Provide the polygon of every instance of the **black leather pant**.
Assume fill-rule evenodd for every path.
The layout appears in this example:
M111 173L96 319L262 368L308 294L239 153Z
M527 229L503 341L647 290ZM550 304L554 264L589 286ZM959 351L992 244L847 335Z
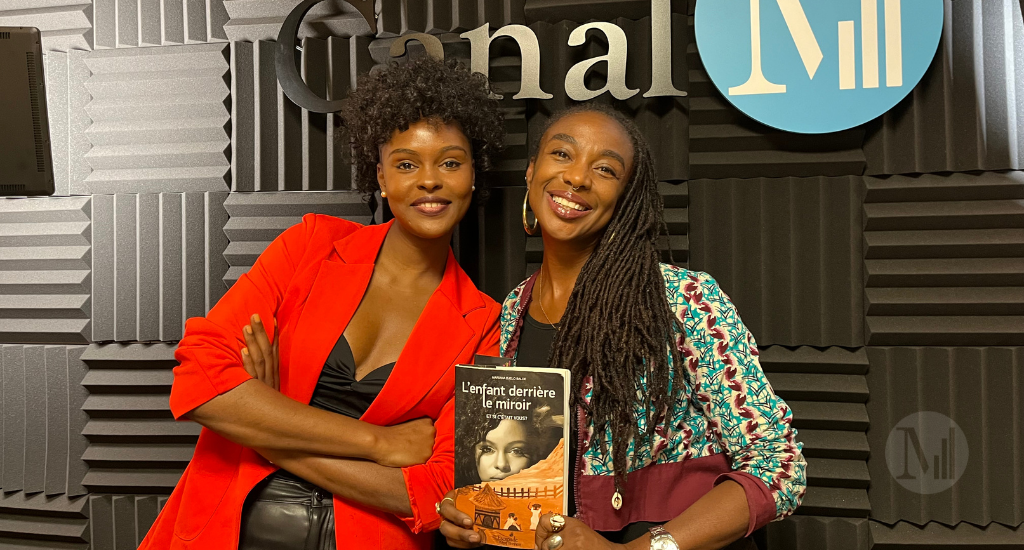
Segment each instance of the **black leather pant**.
M250 492L243 507L240 532L239 550L336 550L333 494L282 470L270 476Z

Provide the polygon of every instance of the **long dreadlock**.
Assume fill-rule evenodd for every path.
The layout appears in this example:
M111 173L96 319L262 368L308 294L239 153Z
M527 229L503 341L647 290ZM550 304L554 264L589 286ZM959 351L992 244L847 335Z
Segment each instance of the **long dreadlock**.
M644 437L652 444L657 421L674 402L670 389L670 376L683 380L683 364L676 346L674 331L677 322L666 297L656 241L663 226L663 202L657 190L656 172L647 142L634 122L617 111L602 104L581 104L557 113L548 123L541 135L554 123L565 116L583 112L598 112L616 120L628 134L634 148L634 168L612 219L598 245L580 272L570 297L551 351L549 366L569 369L572 374L574 404L582 407L594 424L596 437L601 441L603 453L608 454L606 431L610 426L616 490L622 491L627 475L629 442ZM646 431L640 434L633 411L637 403L646 411ZM583 384L588 377L594 383L590 403L581 399Z

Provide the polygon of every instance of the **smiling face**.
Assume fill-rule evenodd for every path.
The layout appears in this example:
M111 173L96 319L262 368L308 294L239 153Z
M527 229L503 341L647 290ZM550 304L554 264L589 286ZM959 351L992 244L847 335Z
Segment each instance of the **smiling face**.
M456 122L447 124L434 119L425 119L412 124L404 131L396 130L387 143L380 147L380 161L377 166L377 180L397 221L403 230L421 239L449 238L470 206L475 176L470 142Z
M585 111L564 116L549 127L542 138L535 158L531 160L527 173L529 201L542 229L545 240L574 241L586 246L597 242L612 219L632 172L634 157L633 145L626 130L614 119L602 113Z
M485 440L477 444L475 449L477 470L481 482L496 481L517 473L533 464L527 441L528 434L523 422L503 418L497 426L486 434Z

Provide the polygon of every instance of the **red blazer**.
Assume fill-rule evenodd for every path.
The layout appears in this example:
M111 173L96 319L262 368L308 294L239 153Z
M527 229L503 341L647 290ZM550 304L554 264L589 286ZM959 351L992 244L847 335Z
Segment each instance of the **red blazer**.
M169 407L177 418L251 378L241 365L242 329L253 313L279 322L281 393L308 404L327 356L352 317L367 288L379 249L391 224L367 227L328 216L310 214L271 243L249 272L241 277L205 318L190 318L175 356L180 364L175 369ZM443 279L419 318L383 390L361 419L379 425L390 425L425 416L435 419L437 432L433 454L427 463L402 469L414 515L405 518L334 498L338 544L359 549L431 548L431 531L441 524L433 505L453 488L454 364L472 362L476 353L497 355L499 305L476 289L450 251ZM203 428L193 458L140 548L149 549L237 549L242 505L251 488L277 469L254 451Z

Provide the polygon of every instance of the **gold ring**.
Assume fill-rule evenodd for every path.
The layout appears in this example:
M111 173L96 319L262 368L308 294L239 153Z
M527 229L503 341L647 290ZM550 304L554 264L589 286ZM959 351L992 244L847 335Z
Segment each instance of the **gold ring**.
M566 521L563 515L557 514L552 514L549 520L551 527L552 533L557 533L561 531L565 526ZM559 536L559 542L561 539ZM561 545L561 542L558 544Z
M556 550L562 546L564 541L560 535L556 534L548 538L548 550Z
M453 498L449 497L445 497L440 501L436 503L435 504L435 511L439 516L440 514L440 509L442 504L447 500L451 501L454 506L455 502Z

